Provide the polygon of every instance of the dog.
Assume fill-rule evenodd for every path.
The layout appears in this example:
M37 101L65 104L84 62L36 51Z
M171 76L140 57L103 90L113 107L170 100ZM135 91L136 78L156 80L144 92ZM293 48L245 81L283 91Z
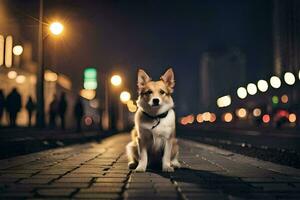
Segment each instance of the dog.
M137 84L139 96L136 102L138 107L134 118L135 126L131 132L132 139L131 140L126 147L126 150L128 158L128 167L138 172L145 172L149 163L151 164L159 162L162 164L162 170L165 172L173 172L175 168L179 168L180 164L178 160L179 149L175 133L175 113L173 109L174 103L171 94L173 93L175 84L173 69L171 68L164 73L158 81L153 81L143 69L138 70Z

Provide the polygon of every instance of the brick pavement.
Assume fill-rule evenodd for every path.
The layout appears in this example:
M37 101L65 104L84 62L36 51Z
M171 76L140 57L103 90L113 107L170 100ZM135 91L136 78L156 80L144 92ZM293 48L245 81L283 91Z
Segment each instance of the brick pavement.
M0 199L7 199L204 199L300 199L300 170L250 158L210 146L186 140L180 140L180 160L183 167L173 173L162 173L158 171L151 171L144 173L136 173L127 169L127 162L124 148L129 139L129 134L120 134L104 140L100 143L91 143L44 151L27 155L15 157L10 159L0 160Z

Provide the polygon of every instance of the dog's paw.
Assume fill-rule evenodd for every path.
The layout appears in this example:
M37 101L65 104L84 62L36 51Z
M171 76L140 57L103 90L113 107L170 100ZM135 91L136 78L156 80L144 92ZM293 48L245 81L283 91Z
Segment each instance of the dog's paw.
M180 168L181 166L181 165L178 160L175 160L171 161L171 166L175 168Z
M133 171L138 172L145 172L146 171L146 167L138 165L136 169Z
M128 168L131 169L131 170L136 168L138 164L137 162L129 162L128 164Z
M170 166L163 166L163 170L162 168L163 172L174 172L174 168Z

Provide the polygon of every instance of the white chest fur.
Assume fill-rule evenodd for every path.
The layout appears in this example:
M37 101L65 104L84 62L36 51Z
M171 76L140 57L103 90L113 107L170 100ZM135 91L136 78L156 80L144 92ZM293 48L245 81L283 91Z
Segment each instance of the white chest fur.
M136 123L140 137L145 137L149 136L149 134L154 138L160 137L164 139L168 139L175 130L175 113L173 109L171 109L170 111L169 109L167 116L163 118L152 119L148 117L141 113L141 114L137 116Z

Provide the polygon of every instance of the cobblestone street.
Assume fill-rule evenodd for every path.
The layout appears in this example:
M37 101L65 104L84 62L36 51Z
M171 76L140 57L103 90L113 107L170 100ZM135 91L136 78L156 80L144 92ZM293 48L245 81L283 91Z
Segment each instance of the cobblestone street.
M158 171L151 171L144 173L136 173L127 169L127 161L124 147L130 138L129 134L118 134L118 135L105 139L100 143L90 143L55 149L11 158L0 161L0 199L7 199L134 199L252 199L300 199L300 170L254 159L210 146L186 140L180 140L180 160L183 167L173 173L162 173Z

